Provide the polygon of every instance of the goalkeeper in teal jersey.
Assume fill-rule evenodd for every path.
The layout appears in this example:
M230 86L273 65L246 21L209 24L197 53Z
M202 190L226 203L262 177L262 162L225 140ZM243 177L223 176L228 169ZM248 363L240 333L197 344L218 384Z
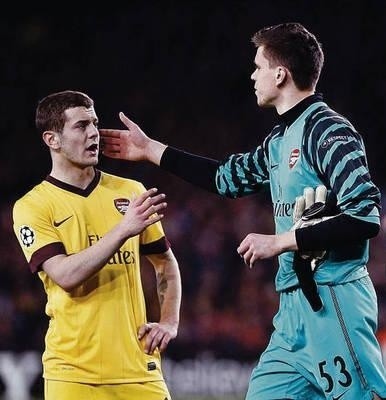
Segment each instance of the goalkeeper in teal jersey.
M349 121L329 107L315 88L324 62L322 47L315 36L298 23L285 23L259 30L252 39L256 46L255 71L251 74L259 107L275 107L278 114L278 122L260 146L248 153L231 155L221 162L182 151L149 138L134 122L121 113L120 118L128 130L101 130L105 156L130 160L147 160L202 188L224 196L235 198L256 193L265 186L270 187L276 231L273 235L250 233L242 241L237 250L247 265L252 267L256 260L279 256L279 265L276 277L276 288L280 295L280 306L273 322L275 329L268 345L251 375L246 400L320 399L365 400L386 398L386 375L376 334L378 313L376 295L366 267L369 255L369 239L377 235L380 224L380 192L371 179L362 138ZM303 218L294 227L294 205L307 187L313 189L319 186L328 188L327 202L317 209L305 210ZM311 223L303 224L304 219Z

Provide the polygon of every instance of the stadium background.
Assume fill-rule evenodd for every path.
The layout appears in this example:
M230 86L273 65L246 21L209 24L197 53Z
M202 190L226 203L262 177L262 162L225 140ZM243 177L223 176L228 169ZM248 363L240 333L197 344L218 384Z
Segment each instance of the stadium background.
M12 371L13 384L24 376L15 366L31 366L30 373L38 365L47 321L44 315L45 296L40 281L30 274L11 230L11 209L13 201L49 173L49 156L34 128L34 111L38 99L53 91L72 89L84 91L94 98L101 127L121 127L117 112L124 111L155 139L208 156L220 158L230 152L247 151L261 141L275 121L275 112L258 110L250 78L255 50L249 39L261 26L288 21L300 21L320 38L326 54L326 63L318 88L331 106L348 117L364 137L373 178L384 194L386 186L385 163L385 37L386 9L384 1L303 1L126 2L124 6L97 9L93 4L88 8L63 4L57 12L35 5L31 12L21 8L0 16L1 54L1 81L0 212L0 393L4 393L7 383L7 372ZM169 204L164 226L180 264L183 282L183 301L179 337L171 343L165 356L164 369L175 399L242 398L251 369L268 340L277 300L273 285L276 260L264 261L251 271L242 264L236 252L237 245L248 232L272 232L270 202L261 195L235 200L222 199L194 187L146 163L124 163L101 158L100 168L140 180L148 186L158 185L167 195ZM372 251L369 267L378 291L380 308L379 335L386 349L385 216L382 212L383 232L371 243ZM158 314L152 268L144 265L143 277L150 319ZM41 395L42 385L38 370L31 378L31 395L37 398Z

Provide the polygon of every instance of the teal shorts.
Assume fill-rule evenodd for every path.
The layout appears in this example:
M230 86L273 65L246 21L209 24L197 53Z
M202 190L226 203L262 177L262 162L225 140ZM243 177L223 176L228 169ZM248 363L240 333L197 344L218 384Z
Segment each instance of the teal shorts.
M274 330L270 342L253 371L250 380L246 400L317 400L321 399L338 400L372 400L374 393L386 398L386 375L380 347L375 334L377 326L378 311L376 294L371 279L367 276L348 283L331 286L317 286L324 305L320 311L314 313L300 289L280 294L280 308L274 319Z

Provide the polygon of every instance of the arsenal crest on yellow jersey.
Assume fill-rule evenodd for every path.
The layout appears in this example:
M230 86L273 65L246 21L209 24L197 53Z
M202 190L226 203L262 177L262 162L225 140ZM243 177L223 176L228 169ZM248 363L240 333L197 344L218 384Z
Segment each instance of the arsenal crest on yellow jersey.
M117 199L114 199L114 204L116 208L120 213L124 215L126 213L128 206L130 202L129 199L121 198Z

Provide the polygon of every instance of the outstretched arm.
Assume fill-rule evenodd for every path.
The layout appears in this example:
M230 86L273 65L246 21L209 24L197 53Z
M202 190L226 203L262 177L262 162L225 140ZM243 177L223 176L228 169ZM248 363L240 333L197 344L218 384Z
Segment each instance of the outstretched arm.
M134 161L139 161L143 160L151 162L159 166L162 155L167 146L150 138L144 133L140 127L131 120L122 112L119 112L119 118L127 128L126 130L110 129L100 129L100 133L102 141L102 153L106 156L113 158Z
M139 126L132 121L121 112L119 115L120 119L127 128L126 130L110 129L100 129L100 133L102 142L102 154L108 157L132 161L148 161L192 184L214 193L218 193L215 181L219 162L216 160L196 155L171 147L152 139L145 134Z

